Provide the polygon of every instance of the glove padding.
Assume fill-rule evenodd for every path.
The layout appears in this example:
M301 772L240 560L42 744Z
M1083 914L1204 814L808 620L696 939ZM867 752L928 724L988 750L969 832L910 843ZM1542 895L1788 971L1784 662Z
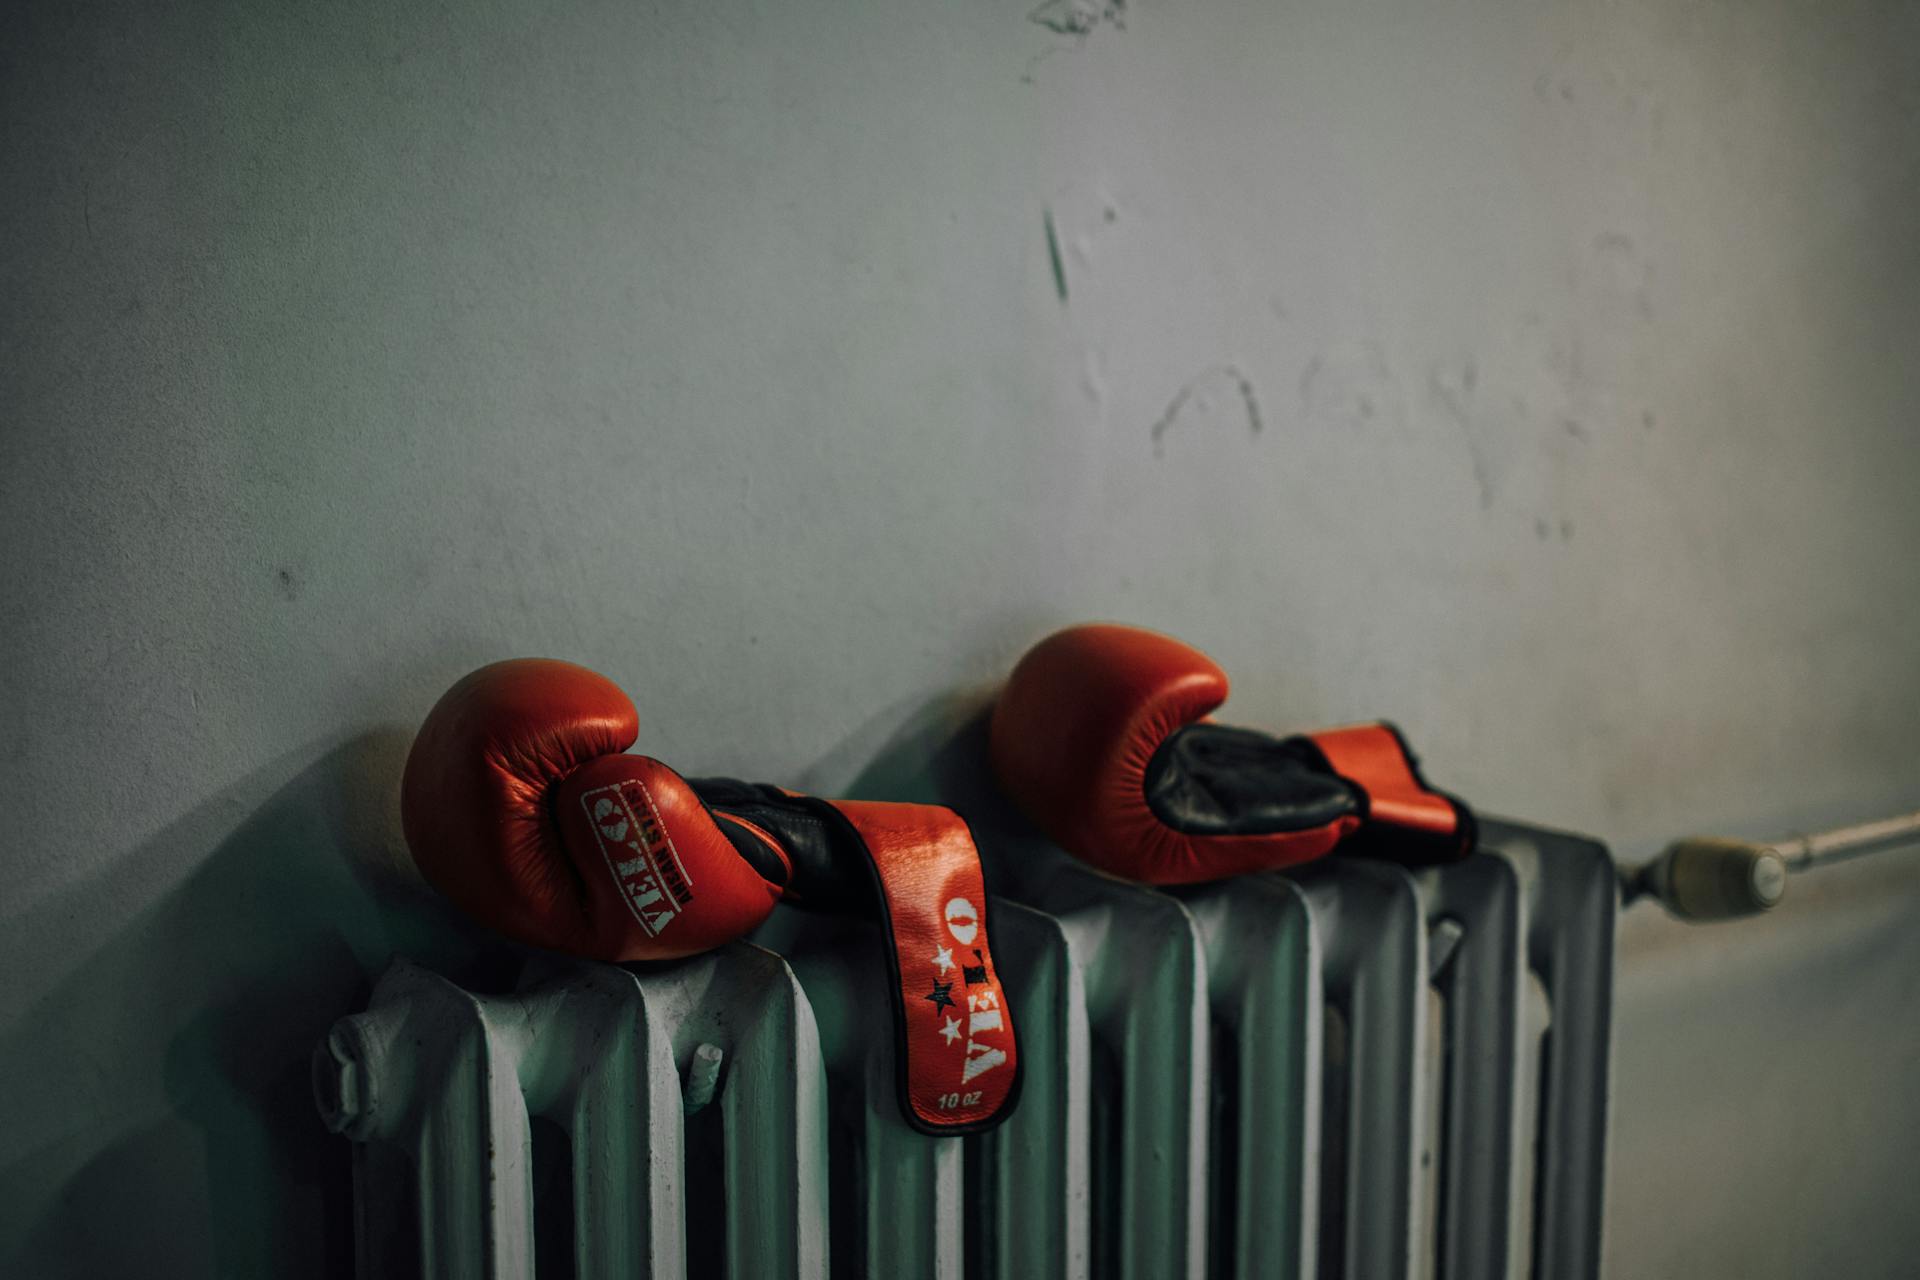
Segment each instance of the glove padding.
M513 660L482 668L457 683L431 711L410 752L403 781L402 822L414 859L429 881L480 922L522 942L606 961L664 960L706 951L754 930L784 896L808 908L859 915L882 923L892 981L899 1097L907 1122L927 1133L954 1134L986 1129L1005 1117L1016 1098L1019 1074L1013 1023L989 944L984 877L971 833L957 813L935 806L823 800L722 778L690 782L656 759L624 754L637 737L637 712L619 688L587 669L551 660Z
M1472 851L1475 830L1471 814L1461 802L1426 786L1404 741L1389 724L1366 724L1285 739L1205 720L1228 696L1228 678L1207 656L1167 636L1126 626L1088 625L1066 629L1040 642L1018 662L991 715L991 755L1000 783L1022 809L1060 846L1109 873L1153 884L1193 883L1305 863L1342 846L1408 863L1450 861Z

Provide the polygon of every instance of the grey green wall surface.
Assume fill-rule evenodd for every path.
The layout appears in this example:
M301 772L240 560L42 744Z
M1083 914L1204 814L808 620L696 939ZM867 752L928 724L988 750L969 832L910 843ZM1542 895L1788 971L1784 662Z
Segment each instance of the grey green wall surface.
M0 10L0 604L0 1271L17 1276L341 1274L347 1158L307 1101L306 1052L396 950L457 971L488 963L485 943L377 869L398 846L392 798L411 727L458 674L503 655L561 655L609 673L635 696L646 750L678 765L830 790L905 769L1047 629L1094 617L1157 626L1209 650L1236 678L1229 718L1281 729L1389 714L1421 749L1432 776L1491 810L1596 834L1632 860L1693 829L1759 835L1919 806L1920 7L1912 4L1246 0L599 3L10 3ZM1911 1275L1920 1230L1920 860L1893 857L1827 872L1765 922L1689 930L1638 907L1624 921L1608 1264L1614 1276Z

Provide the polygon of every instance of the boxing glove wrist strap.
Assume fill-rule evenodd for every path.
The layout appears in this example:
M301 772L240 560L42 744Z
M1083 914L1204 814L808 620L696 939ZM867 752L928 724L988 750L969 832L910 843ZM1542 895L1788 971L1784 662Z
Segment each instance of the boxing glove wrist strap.
M1145 800L1157 819L1184 835L1202 837L1267 837L1277 849L1290 844L1315 855L1338 842L1350 850L1412 864L1451 860L1470 852L1475 838L1471 814L1461 802L1428 786L1419 774L1416 760L1395 728L1385 723L1370 723L1280 739L1255 731L1203 721L1186 726L1168 736L1150 759L1143 781Z
M963 818L947 808L915 804L824 800L728 778L695 779L693 785L725 834L737 844L765 840L792 869L785 897L798 906L878 919L886 953L886 982L894 1015L897 1092L906 1122L924 1133L949 1135L980 1131L1003 1120L1016 1100L1020 1072L1012 1016L989 941L986 887L976 844Z
M837 800L821 804L847 824L863 844L878 889L894 999L897 1083L907 1122L923 1132L946 1135L981 1131L1000 1122L1018 1098L1019 1064L1012 1014L990 944L986 888L976 845L964 819L946 807Z
M1455 860L1471 852L1478 836L1472 812L1458 799L1429 787L1419 773L1418 762L1397 729L1383 721L1316 732L1306 736L1336 774L1357 786L1366 796L1366 819L1348 842L1348 849L1414 864Z

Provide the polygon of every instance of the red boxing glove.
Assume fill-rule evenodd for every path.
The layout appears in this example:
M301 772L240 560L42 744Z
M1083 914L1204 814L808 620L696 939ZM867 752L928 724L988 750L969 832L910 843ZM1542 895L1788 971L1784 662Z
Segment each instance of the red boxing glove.
M709 950L757 928L784 895L807 907L862 915L882 922L892 972L900 1100L910 1125L946 1135L981 1130L1003 1119L1015 1098L1019 1076L1012 1018L989 946L984 877L970 830L952 810L921 805L826 801L726 779L688 781L658 760L624 753L637 737L637 712L622 692L602 676L566 662L525 659L485 666L457 683L431 711L410 752L403 782L403 827L414 859L428 879L476 920L525 943L608 961L663 960Z
M412 745L403 780L402 813L405 838L421 871L446 897L482 923L521 942L607 961L660 960L703 952L753 930L772 911L792 872L764 845L753 860L721 832L687 783L658 760L622 754L637 738L638 718L632 702L609 680L571 663L529 659L496 663L462 678L434 707Z
M1221 669L1200 652L1158 633L1115 625L1087 625L1066 629L1040 642L1018 662L992 713L991 754L1000 783L1025 812L1062 847L1110 873L1147 883L1180 885L1289 866L1323 856L1340 845L1410 863L1449 861L1472 851L1475 823L1464 804L1425 785L1411 752L1391 725L1370 724L1287 738L1214 724L1204 718L1227 699L1228 681Z

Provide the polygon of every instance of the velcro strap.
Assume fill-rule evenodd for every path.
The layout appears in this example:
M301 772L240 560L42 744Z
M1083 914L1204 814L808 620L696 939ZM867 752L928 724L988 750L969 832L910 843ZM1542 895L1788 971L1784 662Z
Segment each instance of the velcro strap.
M1419 773L1418 762L1397 730L1387 723L1370 723L1316 732L1309 736L1335 773L1359 787L1368 799L1368 818L1349 845L1396 861L1421 863L1452 860L1472 852L1476 831L1471 811L1459 800L1429 787Z
M985 883L977 848L965 820L948 808L915 804L835 801L826 804L846 820L863 841L878 881L894 988L898 1091L907 1123L924 1133L950 1135L981 1131L1005 1119L1017 1097L1019 1069L1013 1018L990 946Z

